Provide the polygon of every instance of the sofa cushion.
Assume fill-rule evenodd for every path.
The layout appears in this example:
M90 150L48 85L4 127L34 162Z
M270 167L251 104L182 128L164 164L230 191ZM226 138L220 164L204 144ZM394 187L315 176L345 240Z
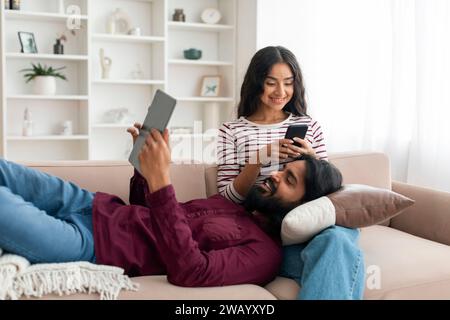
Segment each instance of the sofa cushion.
M140 288L137 292L121 290L118 300L210 300L272 300L276 299L273 295L263 288L259 286L249 284L218 287L190 288L186 287L181 287L170 284L167 280L166 276L144 276L132 278L133 282L139 283ZM80 293L82 294L66 295L61 296L55 295L47 295L39 299L48 300L99 300L98 294L90 294Z
M411 235L407 233L388 227L376 225L362 229L360 241L360 246L364 253L366 272L366 287L363 299L442 299L450 297L450 247L442 244ZM265 287L279 299L295 299L299 291L299 287L294 280L278 277Z
M336 224L342 226L350 228L356 228L365 227L379 223L399 214L404 209L414 204L414 200L387 189L379 188L364 185L352 184L343 186L345 187L341 190L333 193L327 196L331 201L335 209L336 215Z
M366 267L371 273L367 274L367 283L371 284L376 271L370 270L370 266L380 271L380 289L365 289L365 299L442 299L450 296L450 247L439 243L421 238L395 229L378 226L373 226L362 229L360 244L365 256Z
M300 289L296 281L292 280L292 279L279 276L277 277L271 282L264 287L279 300L294 300L296 299Z

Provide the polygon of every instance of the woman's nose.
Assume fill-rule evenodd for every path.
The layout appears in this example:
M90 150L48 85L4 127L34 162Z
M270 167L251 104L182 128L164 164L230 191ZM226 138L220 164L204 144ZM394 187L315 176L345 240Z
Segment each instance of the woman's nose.
M284 85L282 84L278 84L275 89L275 93L279 95L282 95L283 94L285 90L284 89Z

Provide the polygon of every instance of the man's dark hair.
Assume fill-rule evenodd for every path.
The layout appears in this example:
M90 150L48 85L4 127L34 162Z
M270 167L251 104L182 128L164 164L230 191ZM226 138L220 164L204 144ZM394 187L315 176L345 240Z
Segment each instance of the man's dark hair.
M343 179L341 173L337 167L325 160L319 160L311 156L303 156L301 159L306 161L305 188L305 194L300 203L311 201L341 189Z
M264 90L264 83L273 66L278 63L285 63L289 66L294 77L294 89L293 96L282 110L298 116L307 116L307 106L305 98L305 89L301 70L295 55L287 49L281 46L268 46L256 52L251 61L244 77L243 83L241 87L240 98L237 111L238 117L244 116L245 117L251 116L257 110L260 103L260 98Z
M265 219L267 232L274 235L279 235L281 228L282 221L286 214L300 204L311 201L339 190L342 185L342 175L337 167L325 160L319 160L311 156L303 156L293 161L302 160L306 161L305 186L305 193L303 197L297 201L288 203L281 201L278 196L263 196L264 190L260 185L254 186L249 192L244 202L244 206L248 212L258 211Z

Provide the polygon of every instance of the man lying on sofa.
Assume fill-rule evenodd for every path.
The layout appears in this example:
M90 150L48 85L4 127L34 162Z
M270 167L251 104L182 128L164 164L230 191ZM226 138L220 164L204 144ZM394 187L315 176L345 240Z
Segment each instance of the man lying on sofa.
M218 195L185 203L177 202L174 189L170 181L170 152L168 144L169 138L167 130L162 134L154 129L148 137L139 157L143 176L136 171L130 182L130 206L116 196L99 192L93 193L53 176L4 160L0 160L0 247L7 251L23 256L33 263L43 263L77 261L86 261L122 267L129 276L167 274L170 283L182 286L217 286L247 283L265 285L278 274L282 258L281 244L279 237L281 222L284 215L303 201L305 195L311 200L335 191L341 187L342 177L338 169L328 162L309 158L288 163L283 171L276 173L261 186L254 186L246 203L247 210ZM323 242L309 259L309 266L318 265L316 272L306 269L301 272L312 275L304 278L313 284L318 272L323 272L324 262L321 255L327 244ZM332 237L322 237L328 241L337 241ZM331 264L329 252L326 262ZM351 275L355 270L346 270Z

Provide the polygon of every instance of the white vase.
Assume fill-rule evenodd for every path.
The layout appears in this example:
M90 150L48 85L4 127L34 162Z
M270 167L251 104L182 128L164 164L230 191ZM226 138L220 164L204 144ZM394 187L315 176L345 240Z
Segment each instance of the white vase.
M206 131L212 129L217 129L220 125L220 104L216 102L212 102L210 103L206 103L204 104L203 119L203 130Z
M56 91L56 80L54 76L38 76L34 78L33 91L33 93L37 95L55 95Z

